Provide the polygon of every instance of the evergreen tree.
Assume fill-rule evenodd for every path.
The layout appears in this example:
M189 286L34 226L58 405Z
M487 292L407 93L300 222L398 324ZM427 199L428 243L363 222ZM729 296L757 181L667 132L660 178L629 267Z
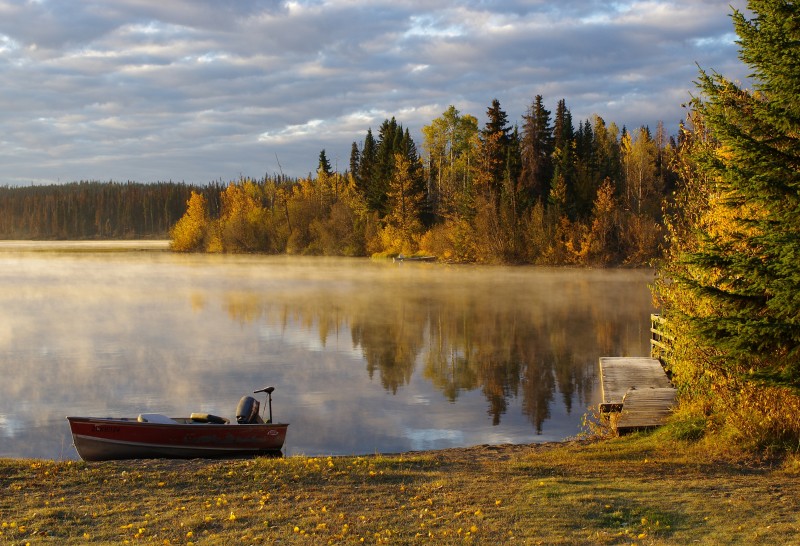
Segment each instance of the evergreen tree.
M372 184L375 168L377 161L377 145L370 127L365 137L363 149L361 153L359 169L359 173L356 179L357 188L361 194L365 196L368 200L367 204L370 209L374 210L372 201L368 197L368 190Z
M332 170L331 165L327 157L325 149L322 149L320 153L319 158L317 173L320 174L328 175L328 176L332 174Z
M394 167L394 152L399 149L402 138L402 129L393 116L391 120L387 119L381 125L375 151L375 162L373 166L371 180L366 190L366 197L370 209L378 212L382 218L387 212L387 194Z
M732 15L741 48L739 57L753 70L754 91L745 90L721 75L701 72L699 84L703 97L694 104L719 146L716 150L696 157L701 176L716 183L715 194L719 197L712 207L718 221L705 225L697 249L684 257L689 265L679 279L703 304L696 313L688 309L689 319L702 343L721 354L712 368L729 376L768 378L775 383L800 387L800 200L800 18L800 8L795 3L778 0L750 0L747 8L756 16L749 20L737 9Z
M422 201L417 204L417 209L416 213L426 226L432 223L431 211L428 205L429 201L427 193L427 187L423 165L420 159L415 142L410 136L410 132L406 127L401 143L400 148L396 153L403 155L408 164L408 175L415 193L421 196ZM399 164L395 157L395 170Z
M487 121L481 133L483 145L483 161L489 187L494 192L496 200L500 196L507 164L507 155L510 137L509 133L511 128L508 122L506 112L502 110L498 99L493 99L491 106L487 110Z
M578 160L587 164L591 163L593 150L594 135L591 122L587 119L579 123L578 131L575 136L576 148L576 154Z
M505 181L505 185L508 189L507 191L517 193L516 187L521 177L523 167L522 156L522 139L517 125L515 125L510 135L506 152L506 168L504 176Z
M580 122L575 138L575 144L574 181L571 194L568 198L573 216L577 219L588 217L593 205L593 200L596 194L594 166L594 133L590 122L586 120Z
M350 173L354 180L358 180L360 172L360 152L357 143L353 141L351 148L349 167Z
M555 116L553 130L553 174L550 194L548 194L548 202L552 203L557 202L564 204L568 201L574 204L575 167L575 158L576 152L575 133L570 112L566 106L565 100L561 99L558 103ZM574 205L566 210L574 219L575 209Z
M564 148L571 145L574 137L574 128L572 122L572 117L564 99L560 99L557 105L554 122L553 130L554 148Z
M554 148L553 129L550 124L550 112L544 107L542 95L537 95L524 117L523 132L521 144L522 170L520 181L521 188L531 204L544 198L549 192L552 175L552 156Z

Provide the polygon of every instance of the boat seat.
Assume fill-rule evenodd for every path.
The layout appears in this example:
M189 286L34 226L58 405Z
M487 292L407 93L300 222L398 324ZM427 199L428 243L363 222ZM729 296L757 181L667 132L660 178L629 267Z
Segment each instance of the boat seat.
M203 423L220 424L229 424L229 419L207 413L196 413L192 412L190 416L191 420L195 422Z
M162 414L154 413L144 413L139 415L137 419L140 422L147 423L170 424L176 424L178 422Z

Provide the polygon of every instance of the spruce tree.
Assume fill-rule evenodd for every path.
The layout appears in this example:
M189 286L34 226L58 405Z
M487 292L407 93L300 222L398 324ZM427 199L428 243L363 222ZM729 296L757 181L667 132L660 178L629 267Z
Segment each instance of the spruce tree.
M743 12L735 10L732 16L740 47L740 59L752 69L753 90L747 90L719 74L701 72L698 84L702 94L694 105L717 144L696 158L701 176L717 184L710 193L716 199L712 212L719 220L702 226L697 249L686 254L684 274L678 279L703 305L687 318L702 343L719 356L714 365L718 374L800 388L800 99L800 6L784 0L749 0L747 9L755 16L748 20Z
M350 173L354 180L358 180L360 173L360 151L357 143L353 142L351 146L351 150L349 166Z
M557 105L553 128L553 174L551 184L551 194L555 190L556 194L548 195L548 202L559 202L558 195L559 191L564 191L564 197L570 205L569 213L574 217L575 209L574 187L575 183L575 152L576 148L574 128L572 124L572 117L564 99L560 99Z
M331 165L327 157L325 149L322 149L319 156L317 174L332 175L332 170Z
M564 148L571 145L574 137L574 129L572 123L572 117L570 112L566 105L565 99L561 98L557 105L553 129L554 148Z
M486 110L487 121L481 133L483 169L485 173L486 183L495 203L498 204L504 188L504 181L508 172L509 147L511 138L509 134L511 127L508 123L507 114L501 107L498 99L493 99L491 106Z
M537 95L524 117L523 132L521 143L522 169L520 184L530 204L545 198L549 192L553 171L552 158L554 149L553 130L550 124L550 112L544 107L542 95Z
M356 179L356 185L363 196L368 196L376 168L377 160L377 144L370 128L365 136L363 148L360 159L359 169L359 173ZM372 201L367 200L371 210L374 210Z
M506 167L504 176L506 185L510 190L514 190L520 179L523 168L522 151L522 136L520 135L518 126L515 124L509 136L506 152Z
M378 212L382 218L387 212L387 194L394 167L394 154L398 149L402 140L402 126L399 125L393 116L391 119L385 119L379 130L375 153L375 162L373 166L371 182L367 188L366 195L369 208Z

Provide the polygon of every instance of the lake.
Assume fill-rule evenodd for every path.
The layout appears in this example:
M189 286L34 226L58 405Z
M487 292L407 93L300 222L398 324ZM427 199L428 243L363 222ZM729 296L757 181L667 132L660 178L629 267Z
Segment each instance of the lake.
M446 448L491 443L529 443L561 440L579 434L583 415L600 401L598 357L648 355L651 270L468 266L384 260L248 255L184 255L166 251L164 242L64 243L0 242L0 457L77 459L65 416L134 416L147 411L179 416L202 411L234 419L239 397L272 384L274 421L290 422L284 455L352 455Z

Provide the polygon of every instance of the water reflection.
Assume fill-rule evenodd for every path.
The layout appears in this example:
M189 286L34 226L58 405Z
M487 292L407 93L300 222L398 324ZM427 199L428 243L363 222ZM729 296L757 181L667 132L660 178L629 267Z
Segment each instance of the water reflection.
M597 402L597 357L604 355L643 355L647 350L650 272L453 266L338 259L247 256L184 256L161 252L34 252L0 247L0 323L10 326L0 330L0 372L7 378L0 385L0 456L75 458L64 415L135 415L146 410L180 415L199 410L231 417L240 395L272 383L279 387L274 396L276 419L291 422L285 452L309 454L389 452L494 442L556 440L575 434L587 406Z

